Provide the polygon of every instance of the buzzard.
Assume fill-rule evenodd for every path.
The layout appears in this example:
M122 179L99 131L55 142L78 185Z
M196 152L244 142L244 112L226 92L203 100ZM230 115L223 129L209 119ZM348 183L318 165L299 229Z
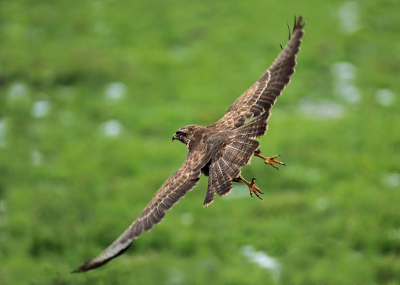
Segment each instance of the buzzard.
M231 105L224 116L212 126L190 125L178 129L171 140L178 140L187 146L188 154L182 166L166 180L137 219L113 243L97 256L84 263L73 272L82 272L99 267L126 251L135 239L139 237L143 231L148 231L164 218L166 210L170 209L181 198L198 183L201 173L208 177L208 187L203 207L212 203L216 194L220 196L228 194L231 190L233 182L245 183L249 187L250 195L254 194L261 199L262 192L255 184L255 178L250 182L241 177L241 168L248 164L253 155L259 157L272 167L277 168L275 164L285 165L275 159L279 156L267 157L263 156L259 147L260 143L253 139L263 136L267 130L267 121L270 115L270 110L283 90L290 81L290 76L295 72L296 56L300 49L301 39L304 33L302 17L295 21L292 36L289 29L289 41L272 64L258 80ZM256 118L246 123L246 119Z

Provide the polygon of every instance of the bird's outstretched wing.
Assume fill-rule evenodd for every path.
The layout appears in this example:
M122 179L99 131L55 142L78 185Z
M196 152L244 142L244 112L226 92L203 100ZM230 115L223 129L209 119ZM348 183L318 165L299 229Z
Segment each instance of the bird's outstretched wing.
M246 119L259 116L265 112L269 112L278 97L290 81L290 76L295 72L296 56L300 49L301 39L304 33L303 29L304 25L301 15L298 20L294 22L293 33L290 37L289 41L275 60L257 82L256 82L247 90L232 104L223 117L212 126L218 131L235 129L243 125Z
M209 156L206 145L200 145L196 150L189 152L182 166L173 174L167 179L151 200L137 219L130 225L128 229L100 254L84 263L72 272L83 272L100 266L123 253L129 248L133 241L141 235L142 231L149 231L156 224L160 222L166 216L164 212L172 207L182 197L198 183L201 172L201 168L209 161Z

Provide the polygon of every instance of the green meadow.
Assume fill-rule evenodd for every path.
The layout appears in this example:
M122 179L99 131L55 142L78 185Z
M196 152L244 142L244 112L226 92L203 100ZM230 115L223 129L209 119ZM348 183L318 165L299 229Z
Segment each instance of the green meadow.
M2 0L0 4L0 284L58 284L316 284L400 284L400 4L399 0L333 1L207 1L112 1L44 1ZM202 176L198 185L167 213L163 222L137 239L126 253L101 268L82 274L69 273L83 262L99 253L124 231L141 212L161 185L184 162L187 152L185 145L170 139L177 129L188 124L211 125L221 117L236 98L256 81L272 62L288 39L287 22L292 27L294 15L302 15L307 23L295 74L272 110L267 134L258 140L265 156L280 154L285 165L275 170L256 157L241 172L246 179L257 178L257 185L263 192L263 201L250 197L246 185L235 185L230 195L217 198L209 207L202 207L207 187L207 178Z

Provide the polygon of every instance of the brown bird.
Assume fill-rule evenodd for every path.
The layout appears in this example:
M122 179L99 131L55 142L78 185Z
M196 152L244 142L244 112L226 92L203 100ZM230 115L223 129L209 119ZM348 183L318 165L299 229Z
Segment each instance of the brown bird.
M255 184L255 178L250 183L241 176L241 168L248 164L253 155L262 158L265 163L277 168L274 163L284 165L281 161L274 160L279 156L264 157L259 148L260 143L253 139L263 136L267 130L267 121L270 115L270 110L283 90L290 81L290 76L295 72L296 56L300 49L301 37L304 35L302 17L295 21L292 36L289 30L289 41L272 64L258 80L231 105L224 116L212 126L190 125L178 129L171 140L179 140L187 146L188 154L182 166L166 180L137 219L131 224L127 230L102 252L97 256L84 263L72 272L83 272L101 266L126 251L135 239L139 237L143 231L148 231L164 218L166 210L170 209L175 203L197 184L201 173L208 177L208 187L203 206L212 204L216 193L220 196L228 194L232 188L232 182L238 182L245 183L249 187L250 195L254 194L261 199L260 190ZM246 119L256 118L255 119L245 124Z

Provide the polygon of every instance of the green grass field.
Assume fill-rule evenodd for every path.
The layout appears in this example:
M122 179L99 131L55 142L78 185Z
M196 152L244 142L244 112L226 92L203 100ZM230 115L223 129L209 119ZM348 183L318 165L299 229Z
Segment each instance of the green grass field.
M0 6L0 284L336 284L400 284L400 18L400 2L396 0L338 1L190 1L4 1ZM268 133L259 139L264 155L281 154L286 166L277 171L255 158L241 173L247 178L256 177L264 199L250 198L247 188L237 185L229 196L216 199L210 207L202 208L208 181L203 175L198 185L167 214L163 222L141 236L126 253L103 267L84 274L69 274L73 269L105 248L137 217L160 186L182 163L187 153L185 146L178 142L171 143L171 137L179 127L190 124L211 125L223 115L231 103L261 75L278 54L288 38L286 22L292 25L294 15L302 15L307 22L295 75L273 109Z

